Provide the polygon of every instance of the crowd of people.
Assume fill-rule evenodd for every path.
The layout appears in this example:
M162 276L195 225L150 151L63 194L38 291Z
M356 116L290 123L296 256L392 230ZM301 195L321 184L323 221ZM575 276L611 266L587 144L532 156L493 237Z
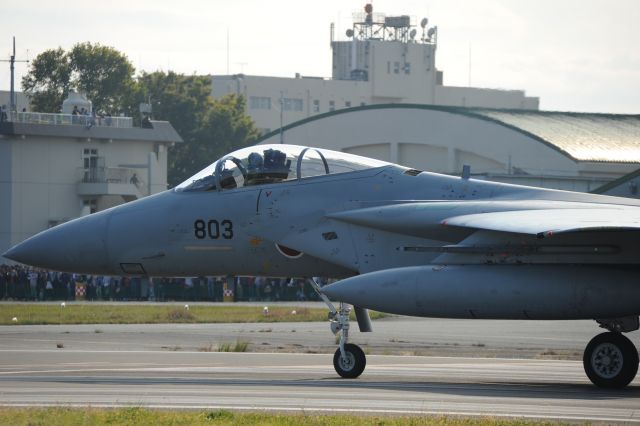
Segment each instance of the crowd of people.
M71 112L72 118L72 124L81 124L87 127L91 127L97 125L101 126L103 125L108 126L112 126L112 117L110 113L102 112L98 113L94 110L91 111L83 107L79 109L76 105Z
M292 301L319 300L316 294L308 283L304 279L252 277L236 277L229 280L225 277L152 278L142 277L95 276L40 270L18 265L4 265L0 266L0 299L20 301L73 300L77 299L88 300L123 301L220 301L232 299L236 301ZM225 299L225 284L227 292Z

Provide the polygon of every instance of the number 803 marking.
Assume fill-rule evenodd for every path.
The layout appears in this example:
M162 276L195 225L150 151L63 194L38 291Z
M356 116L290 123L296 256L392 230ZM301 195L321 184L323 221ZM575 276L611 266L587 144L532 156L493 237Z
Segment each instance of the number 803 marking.
M194 222L194 234L197 239L204 239L208 237L210 239L217 239L221 238L228 239L233 239L233 222L225 219L220 222L214 219L206 221L201 219L199 219Z

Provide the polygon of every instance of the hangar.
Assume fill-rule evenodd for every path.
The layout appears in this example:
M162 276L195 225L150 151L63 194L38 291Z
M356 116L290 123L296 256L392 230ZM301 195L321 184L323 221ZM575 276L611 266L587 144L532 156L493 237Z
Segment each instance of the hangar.
M258 143L286 143L321 147L370 157L401 164L422 170L450 174L461 174L464 165L470 165L471 177L503 182L586 192L591 191L640 168L640 115L628 115L473 108L410 104L378 104L338 110L310 117L290 124L263 136Z

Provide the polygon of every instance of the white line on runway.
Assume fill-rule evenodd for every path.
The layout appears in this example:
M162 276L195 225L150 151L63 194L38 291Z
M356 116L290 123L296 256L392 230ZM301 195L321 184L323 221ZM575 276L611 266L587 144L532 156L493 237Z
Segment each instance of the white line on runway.
M232 352L200 351L194 351L180 350L176 351L158 350L94 350L72 349L0 349L0 352L15 353L95 353L142 354L165 354L169 355L192 354L206 355L219 354L229 354ZM418 359L443 360L478 361L494 361L499 360L504 362L515 363L521 361L525 361L533 363L538 362L542 364L556 362L581 363L581 361L569 360L541 359L522 358L478 357L448 356L402 355L367 355L367 359L382 358L380 359L399 358L403 360ZM283 352L239 352L234 354L241 356L260 356L269 355L278 356L283 355ZM285 352L287 356L301 356L305 357L318 356L333 356L333 353L309 353Z

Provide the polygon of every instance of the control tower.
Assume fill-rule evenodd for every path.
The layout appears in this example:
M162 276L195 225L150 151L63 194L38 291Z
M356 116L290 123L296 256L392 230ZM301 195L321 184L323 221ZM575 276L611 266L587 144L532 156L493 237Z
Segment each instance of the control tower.
M376 104L396 104L403 103L432 105L537 110L539 106L539 98L528 97L523 90L510 90L470 87L444 86L442 71L436 69L436 50L438 38L438 28L430 25L426 17L419 21L410 15L388 16L374 12L372 4L367 4L362 12L353 13L353 23L343 36L337 37L331 23L332 78L305 76L297 73L291 78L239 74L212 76L212 94L216 99L230 93L244 96L247 100L247 112L253 119L259 129L266 133L290 123L318 114L327 113L344 108L356 108Z
M423 18L418 26L414 17L408 15L390 16L373 12L372 4L366 4L363 12L353 13L353 26L346 31L347 41L335 41L332 28L331 43L333 58L332 79L337 80L368 81L372 86L373 103L403 99L419 99L423 102L434 103L436 84L442 84L442 74L435 69L435 54L437 43L437 27L428 27L428 18Z

